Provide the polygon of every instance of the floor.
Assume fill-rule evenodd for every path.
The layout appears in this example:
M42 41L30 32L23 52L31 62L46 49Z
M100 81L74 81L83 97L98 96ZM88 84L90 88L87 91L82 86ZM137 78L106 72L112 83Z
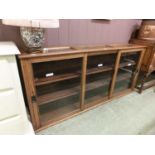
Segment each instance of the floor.
M39 132L39 133L36 134L47 135L89 135L96 134L94 135L108 134L112 135L114 134L118 135L123 134L155 134L155 95L154 88L150 88L150 89L145 90L141 95L135 92L132 93L128 95L112 101L106 104L99 106L96 108L79 115L72 118L56 125L48 128Z

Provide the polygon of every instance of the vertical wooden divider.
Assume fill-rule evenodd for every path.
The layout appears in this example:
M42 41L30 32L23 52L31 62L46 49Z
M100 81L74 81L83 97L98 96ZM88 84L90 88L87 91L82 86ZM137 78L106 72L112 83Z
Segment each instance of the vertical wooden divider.
M86 91L85 92L86 88L86 79L87 73L86 75L87 71L87 54L85 54L83 58L82 64L82 68L81 83L81 92L80 105L80 109L83 110L84 110L85 95Z
M115 66L113 75L111 85L110 87L109 98L111 98L113 93L116 81L116 79L119 67L120 59L121 55L121 51L119 51L117 55L116 61L115 62Z
M136 67L136 74L135 74L131 85L131 89L134 90L137 80L138 76L140 71L141 63L142 62L145 50L144 48L141 52L138 62L137 66Z

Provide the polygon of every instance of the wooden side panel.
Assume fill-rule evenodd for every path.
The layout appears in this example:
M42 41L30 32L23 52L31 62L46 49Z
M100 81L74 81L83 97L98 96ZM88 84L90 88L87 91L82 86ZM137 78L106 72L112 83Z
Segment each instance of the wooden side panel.
M21 60L22 73L24 81L26 92L28 103L30 111L31 118L34 129L36 129L40 128L41 124L40 125L39 113L37 101L33 102L32 103L32 99L33 95L35 98L36 94L36 91L34 86L34 82L33 75L32 66L30 62L26 60Z
M140 70L145 71L149 70L150 65L151 61L152 57L151 59L152 51L152 47L148 47L147 46L146 51L143 58L142 65L142 69Z
M155 69L155 51L152 51L152 56L151 54L152 59L151 57L150 71L154 71Z
M136 73L132 76L134 76L133 79L131 86L131 89L134 90L137 80L140 70L141 65L142 63L145 50L145 49L141 51L138 62L136 68Z

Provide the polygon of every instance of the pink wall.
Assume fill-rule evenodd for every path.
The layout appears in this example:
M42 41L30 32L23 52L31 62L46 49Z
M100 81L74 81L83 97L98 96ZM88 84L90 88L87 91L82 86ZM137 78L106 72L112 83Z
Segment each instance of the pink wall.
M100 20L80 19L61 19L60 22L60 28L58 29L46 29L46 39L45 46L69 45L96 44L100 44L121 43L127 43L129 39L131 34L136 27L140 25L141 21L142 20L135 20L129 19L125 20L112 20L110 21ZM0 41L4 41L9 40L13 41L19 46L23 45L21 39L20 41L19 28L17 27L7 26L3 25L0 22Z

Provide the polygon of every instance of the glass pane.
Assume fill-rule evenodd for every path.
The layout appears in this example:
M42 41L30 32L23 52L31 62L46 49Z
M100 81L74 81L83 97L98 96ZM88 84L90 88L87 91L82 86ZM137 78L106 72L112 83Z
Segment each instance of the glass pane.
M130 52L128 53L123 53L121 56L119 68L117 76L116 81L114 92L115 93L120 92L129 88L131 88L131 86L133 78L134 73L136 69L140 54L140 52Z
M76 59L66 60L47 62L36 64L33 66L36 85L37 99L38 105L39 103L39 108L41 124L45 124L49 121L55 121L61 119L67 115L75 111L80 109L80 105L81 85L81 76L82 58L78 58Z
M90 56L88 57L87 72L86 89L85 104L88 104L94 101L102 99L109 96L109 90L112 77L114 69L114 66L116 58L116 54L106 54L104 55Z

